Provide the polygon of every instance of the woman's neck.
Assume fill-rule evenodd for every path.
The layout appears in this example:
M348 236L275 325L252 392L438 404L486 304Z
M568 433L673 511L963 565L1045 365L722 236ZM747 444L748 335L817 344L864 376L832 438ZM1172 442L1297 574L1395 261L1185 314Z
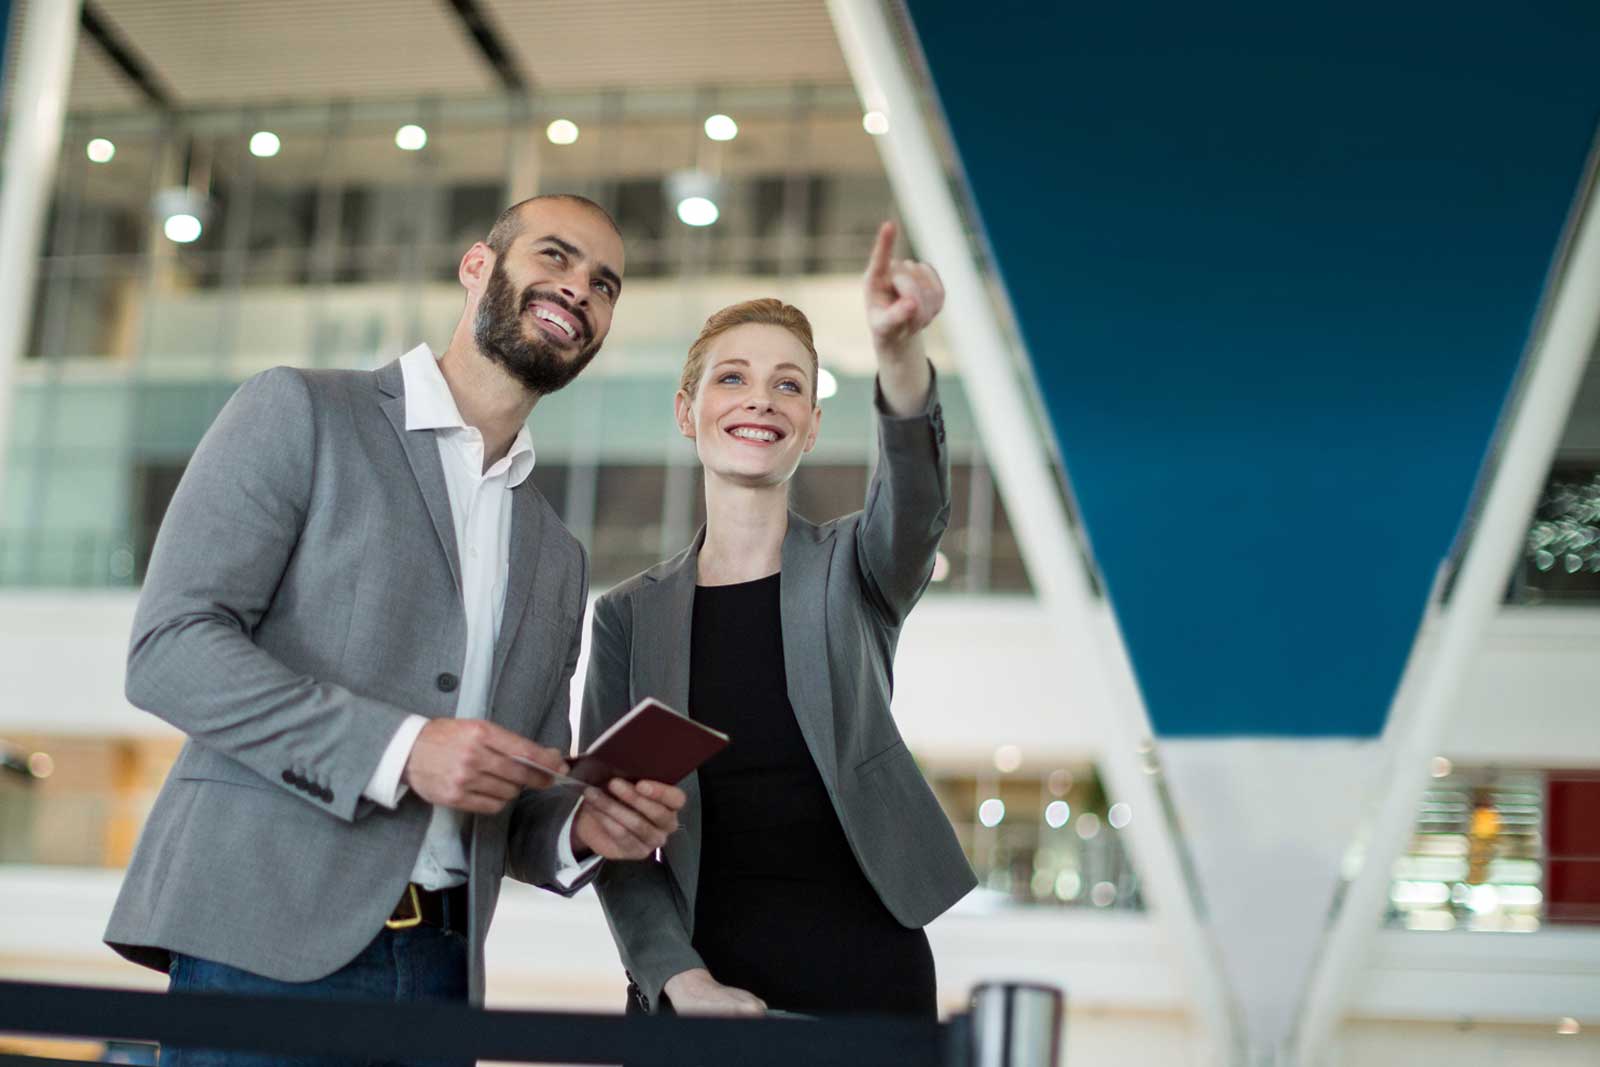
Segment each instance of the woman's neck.
M701 585L727 585L766 577L780 570L782 547L788 524L787 484L757 488L727 483L708 473L706 484L707 520L705 538L698 557L697 583Z

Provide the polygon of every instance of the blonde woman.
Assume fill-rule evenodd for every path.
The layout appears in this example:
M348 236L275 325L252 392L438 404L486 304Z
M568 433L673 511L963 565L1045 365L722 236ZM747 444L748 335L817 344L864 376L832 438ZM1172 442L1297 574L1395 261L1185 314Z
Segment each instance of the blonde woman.
M924 927L975 885L974 876L943 813L901 739L890 712L892 658L902 623L927 585L950 508L948 459L936 383L919 336L943 306L943 287L931 266L891 257L896 228L886 222L879 232L864 279L867 317L877 355L880 458L862 511L818 526L788 510L789 481L821 431L817 357L809 323L800 311L771 298L734 305L711 316L689 353L674 407L679 431L694 441L705 475L707 523L686 551L607 592L596 604L581 731L585 744L642 698L651 695L732 736L732 745L682 783L689 800L658 859L606 865L596 884L631 982L632 1010L740 1014L776 1009L808 1014L864 1012L936 1017L935 975Z

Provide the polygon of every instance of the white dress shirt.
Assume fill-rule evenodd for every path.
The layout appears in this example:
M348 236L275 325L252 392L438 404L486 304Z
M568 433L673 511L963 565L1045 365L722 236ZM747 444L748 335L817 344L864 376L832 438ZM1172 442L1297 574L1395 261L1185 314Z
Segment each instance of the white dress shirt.
M520 429L507 454L485 470L482 433L465 423L430 347L421 344L401 358L407 432L431 432L436 440L447 487L459 557L466 624L466 642L455 711L456 718L486 717L494 650L500 626L508 578L512 507L509 493L530 475L536 458L526 426ZM424 842L410 879L426 889L442 889L465 883L469 875L466 814L436 805ZM414 714L395 733L363 794L384 807L395 808L408 789L399 781L416 739L428 719ZM568 887L600 860L596 855L580 864L574 857L569 839L576 808L558 836L558 881Z

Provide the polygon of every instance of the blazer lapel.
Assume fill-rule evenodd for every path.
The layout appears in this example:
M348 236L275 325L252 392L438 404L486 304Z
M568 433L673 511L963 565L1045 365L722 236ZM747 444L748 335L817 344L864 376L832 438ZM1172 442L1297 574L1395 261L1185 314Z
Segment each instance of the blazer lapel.
M541 555L539 548L542 536L543 516L530 482L525 480L511 492L512 513L506 590L494 653L490 689L493 694L527 609L534 586ZM566 655L564 646L557 654Z
M636 645L634 650L635 678L633 698L655 697L685 715L694 715L689 703L692 622L698 554L705 533L703 528L688 549L649 571L650 580L637 594ZM697 773L691 773L681 784L688 800L680 816L685 832L670 836L662 851L688 901L696 898L701 826L701 804Z
M399 438L444 552L459 598L462 586L460 567L448 492L434 434L430 432L410 432L406 428L403 376L398 361L394 361L377 371L380 389L389 397L380 404Z
M790 512L788 530L783 544L780 596L787 691L799 725L818 769L831 792L837 793L837 757L835 751L834 716L826 629L826 603L831 553L829 544L819 540L819 529L797 514Z

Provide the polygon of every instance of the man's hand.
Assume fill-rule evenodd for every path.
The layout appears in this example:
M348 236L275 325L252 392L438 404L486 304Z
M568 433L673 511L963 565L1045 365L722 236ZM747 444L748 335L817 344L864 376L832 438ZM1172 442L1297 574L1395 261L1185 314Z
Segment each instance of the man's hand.
M767 1006L763 1000L744 990L718 983L706 969L694 969L676 974L665 983L663 990L670 999L675 1012L682 1015L760 1015L765 1013Z
M889 408L897 415L913 415L925 405L931 374L919 336L943 308L945 293L938 274L931 266L911 260L893 260L891 256L898 228L890 221L880 227L864 277L867 318L879 364L879 382Z
M541 746L487 720L443 718L430 720L419 732L402 775L402 781L429 803L475 814L497 814L524 790L549 787L552 779L539 771L516 762L512 757L519 757L564 774L569 768L559 751Z
M678 827L677 814L686 802L686 794L676 787L652 781L642 781L634 785L618 777L609 781L607 791L589 788L572 827L573 854L581 860L594 853L611 860L640 860L652 855Z

